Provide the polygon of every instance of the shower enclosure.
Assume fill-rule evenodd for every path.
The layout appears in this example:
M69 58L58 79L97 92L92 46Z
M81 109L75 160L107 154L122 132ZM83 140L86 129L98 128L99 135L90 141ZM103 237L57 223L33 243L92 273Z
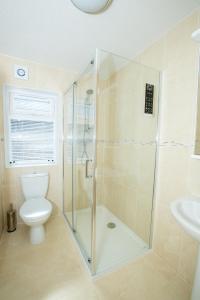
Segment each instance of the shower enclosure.
M63 169L64 191L63 212L80 247L82 253L92 273L97 274L114 268L145 254L151 248L153 209L154 181L156 158L156 147L158 108L159 78L159 72L155 70L140 64L101 50L97 50L95 57L78 79L69 89L65 96L64 103L64 165Z

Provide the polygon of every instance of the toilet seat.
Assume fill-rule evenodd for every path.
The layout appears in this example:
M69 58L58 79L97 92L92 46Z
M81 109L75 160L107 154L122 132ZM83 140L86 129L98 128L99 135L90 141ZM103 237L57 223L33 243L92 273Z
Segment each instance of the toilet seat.
M33 198L24 202L20 209L20 215L24 221L35 222L37 222L47 217L51 214L52 209L52 205L47 199L43 198Z

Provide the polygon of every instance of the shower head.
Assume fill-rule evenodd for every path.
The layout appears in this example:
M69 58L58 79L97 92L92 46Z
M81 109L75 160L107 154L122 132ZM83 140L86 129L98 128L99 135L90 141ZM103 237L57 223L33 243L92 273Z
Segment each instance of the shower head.
M91 89L89 89L86 91L87 95L92 95L93 94L93 90Z

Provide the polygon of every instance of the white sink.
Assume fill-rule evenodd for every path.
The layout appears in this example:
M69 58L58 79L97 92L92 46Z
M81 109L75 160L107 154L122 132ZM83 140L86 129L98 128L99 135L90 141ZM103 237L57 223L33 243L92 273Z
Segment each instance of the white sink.
M192 236L192 237L200 242L200 198L194 197L190 197L188 198L184 198L177 200L171 204L171 209L172 213L179 224L183 227L186 232Z
M177 221L182 227L186 232L199 242L200 242L200 198L191 196L185 198L179 199L177 200L171 204L171 210L173 215ZM199 252L196 270L196 272L193 289L192 294L192 300L200 300L200 248L199 246Z

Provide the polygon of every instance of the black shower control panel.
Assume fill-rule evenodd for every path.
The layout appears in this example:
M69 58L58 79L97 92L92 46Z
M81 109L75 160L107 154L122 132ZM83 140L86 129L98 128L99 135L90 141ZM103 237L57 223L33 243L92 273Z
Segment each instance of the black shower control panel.
M145 96L145 104L144 113L147 114L153 114L153 106L154 90L154 85L146 83Z

